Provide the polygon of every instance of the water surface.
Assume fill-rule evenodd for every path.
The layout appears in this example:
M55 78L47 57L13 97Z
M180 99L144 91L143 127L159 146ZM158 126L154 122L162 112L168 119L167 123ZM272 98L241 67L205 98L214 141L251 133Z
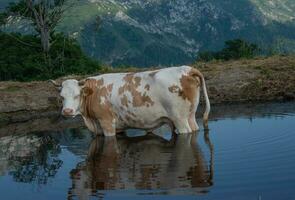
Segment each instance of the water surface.
M0 127L0 199L127 199L131 197L147 199L184 199L183 195L188 199L295 199L295 130L295 103L285 103L281 104L233 105L213 107L213 111L209 125L210 131L202 130L197 134L173 135L167 127L163 127L148 135L141 131L135 130L129 130L126 135L121 135L116 138L93 137L91 133L76 122L77 128L68 122L65 127L58 129L42 127L42 131L38 131L34 123Z

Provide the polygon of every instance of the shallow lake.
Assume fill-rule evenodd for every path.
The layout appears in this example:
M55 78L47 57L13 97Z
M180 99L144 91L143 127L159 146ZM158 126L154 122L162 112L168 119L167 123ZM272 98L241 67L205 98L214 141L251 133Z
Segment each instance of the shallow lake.
M146 135L143 131L129 130L126 135L121 135L116 138L93 137L91 133L85 128L78 126L67 125L61 129L47 130L43 126L38 132L34 123L26 126L22 125L11 125L1 128L0 133L0 200L21 199L127 199L131 197L143 199L184 199L214 199L295 199L295 103L269 103L256 105L237 105L215 106L212 113L208 132L201 129L199 133L173 136L168 128L164 126L151 134Z

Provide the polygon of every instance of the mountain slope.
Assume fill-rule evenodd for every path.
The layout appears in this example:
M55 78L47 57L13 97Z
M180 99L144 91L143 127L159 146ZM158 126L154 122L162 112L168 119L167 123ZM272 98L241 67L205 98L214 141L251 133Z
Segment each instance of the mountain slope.
M84 51L93 57L113 65L134 65L138 66L169 65L187 64L194 61L199 51L208 50L217 50L223 47L224 41L237 38L243 38L249 41L257 43L264 49L270 48L280 52L290 52L295 50L295 0L289 0L195 0L88 0L84 0L77 3L67 12L63 21L59 26L59 30L65 32L78 39Z
M269 1L263 0L251 0L251 2L255 5L256 5L259 10L264 16L270 20L272 20L280 22L288 22L293 21L294 23L295 17L295 1L293 0L267 0Z
M221 1L209 0L177 0L179 1L167 0L93 0L75 8L75 13L83 13L87 11L87 14L83 14L77 19L83 19L83 22L72 19L62 25L60 30L69 30L73 34L73 30L67 26L74 23L77 29L74 35L78 38L83 48L89 55L114 65L135 65L140 66L163 65L173 65L189 63L194 61L199 51L206 50L216 50L222 48L225 40L237 38L243 38L256 43L265 48L278 48L278 51L291 51L294 46L295 37L294 33L295 29L293 18L295 7L295 2L288 0L283 1L275 0L270 1L262 0L238 0L234 1L226 0ZM102 18L102 23L99 29L95 30L95 20L98 15ZM272 14L266 15L269 10L273 10ZM280 4L274 7L270 2Z

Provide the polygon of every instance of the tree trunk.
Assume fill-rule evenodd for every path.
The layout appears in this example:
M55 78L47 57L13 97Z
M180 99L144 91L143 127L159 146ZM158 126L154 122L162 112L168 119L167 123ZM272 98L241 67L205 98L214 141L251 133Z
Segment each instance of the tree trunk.
M47 54L49 52L50 48L50 35L49 31L47 27L42 27L41 29L40 38L41 36L41 41L43 52Z
M45 54L48 55L50 48L50 29L47 18L48 18L48 9L43 3L39 2L39 4L34 4L34 1L32 0L26 0L26 4L27 6L31 11L33 15L33 20L36 24L36 25L35 29L40 33L42 49ZM44 2L47 3L47 1Z

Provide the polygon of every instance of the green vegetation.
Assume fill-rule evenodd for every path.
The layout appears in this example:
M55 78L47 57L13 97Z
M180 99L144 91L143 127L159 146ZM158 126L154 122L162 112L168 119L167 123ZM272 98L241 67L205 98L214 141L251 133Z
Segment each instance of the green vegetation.
M62 34L56 34L56 27L60 21L66 9L66 5L70 1L66 0L46 0L42 1L24 0L20 0L12 3L0 14L0 25L4 25L9 24L9 17L17 17L20 19L30 21L35 31L35 35L24 35L13 33L5 33L0 31L0 81L7 80L29 81L32 80L42 80L51 78L55 78L69 74L87 74L92 73L100 69L99 63L85 56L77 42L73 39L67 37Z
M9 17L16 17L20 20L26 20L30 21L35 31L41 39L42 49L46 57L50 49L51 43L54 41L52 37L55 32L55 28L62 18L63 14L66 9L65 5L69 0L44 0L40 1L30 0L18 0L18 2L11 2L4 13L7 17L7 22Z
M41 45L40 38L32 35L25 35L6 33L0 32L0 81L9 80L27 81L36 80L44 80L58 77L70 74L88 74L99 70L101 67L99 63L85 56L77 42L73 39L68 38L60 34L55 34L53 37L55 42L51 46L49 56L44 56Z
M242 58L252 58L258 54L260 50L256 44L250 43L240 39L237 39L233 40L229 40L225 42L225 47L221 50L216 52L208 51L200 52L198 56L198 61L202 61L219 60L234 60Z

